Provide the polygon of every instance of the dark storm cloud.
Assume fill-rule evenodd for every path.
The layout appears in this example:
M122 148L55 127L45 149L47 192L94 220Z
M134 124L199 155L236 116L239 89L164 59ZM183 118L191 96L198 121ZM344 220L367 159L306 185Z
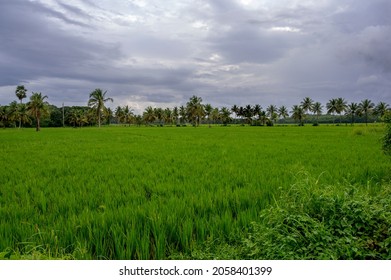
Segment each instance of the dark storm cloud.
M116 105L130 104L142 111L144 106L170 106L184 104L193 93L202 97L204 101L215 106L228 106L234 104L273 104L290 106L299 103L306 95L325 104L328 99L341 96L349 100L359 101L367 96L375 102L382 100L391 103L390 85L391 71L391 16L391 2L383 0L303 1L198 0L194 1L165 1L79 0L75 1L51 0L28 1L6 0L0 4L0 104L8 103L14 98L13 87L20 83L26 84L27 88L49 94L50 102L84 104L88 98L88 94L97 87L108 90Z
M41 16L47 14L59 16L60 14L42 6L37 2L15 1L8 1L2 5L0 12L0 35L2 39L0 46L0 53L4 58L1 72L10 74L0 76L0 85L7 85L14 84L18 81L28 80L46 76L51 77L74 77L81 74L78 69L88 65L96 60L102 59L101 53L105 53L105 59L119 55L119 51L115 46L101 45L96 42L90 42L82 38L65 32L53 23L47 17Z

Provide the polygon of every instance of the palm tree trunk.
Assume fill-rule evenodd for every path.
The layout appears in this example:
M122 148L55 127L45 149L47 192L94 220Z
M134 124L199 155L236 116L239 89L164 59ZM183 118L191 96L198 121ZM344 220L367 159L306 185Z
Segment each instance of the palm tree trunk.
M36 118L36 130L37 132L40 131L40 115L37 111Z

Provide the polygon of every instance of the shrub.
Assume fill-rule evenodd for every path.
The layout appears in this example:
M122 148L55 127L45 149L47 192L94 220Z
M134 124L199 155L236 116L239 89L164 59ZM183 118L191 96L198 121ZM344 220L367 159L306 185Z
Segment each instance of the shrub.
M343 193L332 191L328 189L312 188L312 193L308 193L304 188L295 188L281 197L284 202L283 207L275 206L261 212L261 222L253 223L249 235L244 241L242 257L250 259L391 259L391 188L388 184L381 192L374 196L369 195L367 191L360 190L353 186L343 187Z
M388 111L383 118L385 123L386 123L386 132L382 139L382 146L383 150L386 154L391 155L391 112L389 111Z

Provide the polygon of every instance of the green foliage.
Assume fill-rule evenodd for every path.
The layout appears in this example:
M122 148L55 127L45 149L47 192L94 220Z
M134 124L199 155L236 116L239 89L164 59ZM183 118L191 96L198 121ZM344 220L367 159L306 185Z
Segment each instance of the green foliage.
M295 186L288 192L283 192L278 203L261 212L261 221L252 224L252 228L244 243L242 257L260 259L391 259L391 185L384 185L381 190L374 195L370 195L367 190L363 190L351 185L322 188L305 184Z
M384 115L383 119L386 124L386 130L385 134L382 139L382 145L383 149L386 154L391 155L391 111L389 111Z

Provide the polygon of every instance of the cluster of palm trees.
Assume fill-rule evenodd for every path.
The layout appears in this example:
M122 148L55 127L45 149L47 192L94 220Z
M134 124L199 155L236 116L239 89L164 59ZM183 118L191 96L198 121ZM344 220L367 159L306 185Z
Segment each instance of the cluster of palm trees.
M202 99L196 96L192 96L186 106L174 107L173 109L153 108L150 106L146 108L142 115L135 116L132 111L128 106L122 107L117 107L115 111L115 117L118 123L129 124L133 122L139 124L144 123L148 124L157 123L160 125L169 124L184 125L187 121L196 126L200 125L201 120L209 124L219 122L226 125L234 119L242 123L246 123L250 125L258 124L263 125L274 125L279 120L290 117L296 121L299 125L304 125L304 123L311 115L314 126L318 124L319 118L323 113L323 107L320 102L316 102L308 97L304 98L299 105L294 105L290 111L284 106L268 105L265 110L259 104L242 106L233 105L230 109L226 107L216 108L209 104L202 104ZM381 102L376 106L370 100L366 99L357 104L353 102L348 104L346 100L342 98L332 99L326 104L327 114L334 115L334 121L337 114L341 123L342 115L348 116L352 124L355 122L355 117L364 116L366 124L370 115L381 118L389 108L388 104Z
M136 115L129 106L118 106L114 111L105 105L109 101L113 102L112 98L106 96L108 92L97 88L89 94L88 107L72 107L65 116L63 107L63 126L66 118L68 124L80 127L87 124L100 126L104 122L109 124L113 121L118 124L127 125L134 124L139 125L144 124L149 125L156 124L161 126L166 125L175 125L180 126L190 123L194 126L199 126L201 122L207 123L210 127L212 123L219 123L226 125L233 121L253 125L273 125L279 120L291 118L301 126L310 119L317 126L320 117L323 113L323 107L320 102L316 102L306 96L299 105L294 105L290 111L284 106L269 105L264 109L260 104L241 106L234 105L230 108L226 107L218 108L209 104L202 104L202 97L192 96L186 104L179 107L169 108L155 108L148 106L141 115ZM0 106L0 123L4 126L11 124L21 126L32 123L31 118L35 119L36 130L40 131L40 121L42 117L49 116L49 104L44 100L48 97L34 91L26 105L22 101L27 95L27 90L22 84L16 88L15 93L20 102L15 101L6 106ZM376 105L370 100L366 99L358 103L353 102L349 103L343 98L335 98L326 103L327 114L334 116L333 121L334 123L338 114L340 123L343 115L348 117L351 123L355 123L356 117L364 117L366 124L370 116L383 117L386 112L390 110L389 105L384 102L380 102Z
M1 124L5 127L8 123L13 123L15 127L17 122L19 127L25 124L31 124L31 117L35 119L36 131L40 131L40 122L41 118L49 115L49 109L48 104L45 100L48 96L44 96L39 92L33 92L30 97L30 101L26 104L22 103L23 99L27 97L27 89L23 85L19 85L16 89L15 93L20 102L19 104L15 101L11 102L8 106L0 106L0 120Z

